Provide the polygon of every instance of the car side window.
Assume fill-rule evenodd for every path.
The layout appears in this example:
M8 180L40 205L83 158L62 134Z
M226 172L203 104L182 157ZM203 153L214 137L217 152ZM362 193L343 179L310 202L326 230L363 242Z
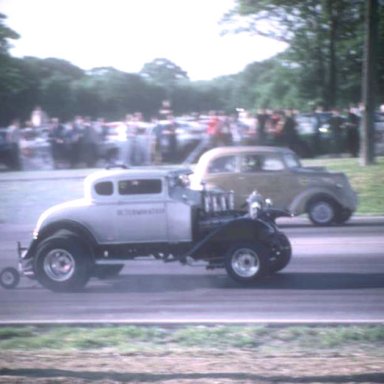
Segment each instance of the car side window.
M215 159L209 164L208 169L208 173L212 174L213 173L231 173L236 171L236 157L234 156L225 156Z
M285 154L284 157L286 163L288 168L292 169L296 168L300 168L301 166L300 160L293 154L292 154L288 153L290 154Z
M241 157L241 172L248 173L256 172L260 171L260 166L261 160L259 155L252 154L248 154Z
M162 191L162 183L161 179L138 179L134 180L123 180L119 181L118 186L118 190L120 195L131 195L154 194L160 194Z
M285 167L285 166L282 159L280 157L273 155L265 155L262 159L261 166L261 170L266 171L280 171L286 168Z
M103 181L105 182L100 182L95 185L95 191L98 195L105 196L109 196L113 194L113 183L109 181Z

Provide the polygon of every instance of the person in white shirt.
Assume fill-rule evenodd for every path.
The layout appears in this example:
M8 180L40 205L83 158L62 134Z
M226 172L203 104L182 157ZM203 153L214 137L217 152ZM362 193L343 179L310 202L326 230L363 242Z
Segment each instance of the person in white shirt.
M20 138L20 122L18 119L14 119L8 127L7 130L7 141L10 145L10 154L9 163L12 168L17 170L21 169L20 152L19 144Z

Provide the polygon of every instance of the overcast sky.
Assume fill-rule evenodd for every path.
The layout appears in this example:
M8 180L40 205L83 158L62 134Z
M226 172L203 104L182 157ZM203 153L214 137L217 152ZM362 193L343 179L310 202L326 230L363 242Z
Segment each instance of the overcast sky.
M235 0L0 0L0 12L8 16L4 23L21 35L20 39L13 42L14 47L10 51L13 56L55 57L67 60L83 69L106 66L110 66L126 72L137 73L142 69L143 65L157 58L167 58L185 70L191 80L207 80L223 75L241 72L248 63L266 59L280 51L285 47L270 40L245 34L220 36L221 27L218 23L224 13L233 7Z

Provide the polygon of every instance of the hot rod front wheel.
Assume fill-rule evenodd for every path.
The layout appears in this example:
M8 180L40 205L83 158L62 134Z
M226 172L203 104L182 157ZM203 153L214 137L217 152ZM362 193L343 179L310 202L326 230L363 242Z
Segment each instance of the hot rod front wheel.
M75 291L83 288L90 278L91 265L89 256L83 246L77 241L72 238L51 237L43 241L38 247L35 262L35 273L38 281L47 288L54 291Z
M236 281L245 284L250 283L264 276L268 273L268 269L269 261L267 256L268 254L264 246L259 244L247 243L239 243L232 246L228 251L225 257L225 268L229 276Z

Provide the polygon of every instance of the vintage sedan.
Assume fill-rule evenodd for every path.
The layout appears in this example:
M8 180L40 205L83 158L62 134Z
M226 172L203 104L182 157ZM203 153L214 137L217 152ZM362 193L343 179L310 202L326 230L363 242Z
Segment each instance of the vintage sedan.
M303 167L297 155L291 149L276 147L248 146L241 146L237 147L226 147L216 148L208 151L201 156L194 170L191 180L192 187L198 189L204 182L208 190L222 190L235 192L235 209L244 209L247 196L255 189L263 195L270 197L277 208L286 209L296 215L307 213L311 221L317 225L341 224L348 220L357 207L357 197L344 173L337 172L331 172L322 167Z

